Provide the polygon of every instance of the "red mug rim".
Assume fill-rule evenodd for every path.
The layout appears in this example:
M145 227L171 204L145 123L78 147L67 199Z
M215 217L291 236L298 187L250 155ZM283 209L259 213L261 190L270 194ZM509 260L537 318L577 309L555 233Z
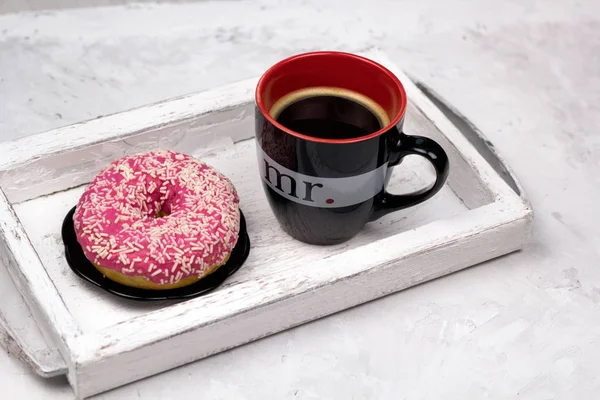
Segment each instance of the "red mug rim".
M343 143L354 143L364 141L381 135L399 123L405 114L407 106L407 98L405 90L401 82L390 70L378 63L365 57L350 53L334 51L316 51L298 54L284 59L271 66L261 77L258 82L255 93L256 104L265 118L272 124L279 129L291 135L305 140L314 142L338 144ZM306 57L312 57L314 56L333 56L356 60L369 64L379 70L390 78L396 85L396 87L400 93L400 110L394 118L390 118L390 122L386 126L375 132L360 137L345 139L330 139L314 137L296 132L284 126L272 118L265 106L262 95L265 86L272 76L280 68L284 65Z

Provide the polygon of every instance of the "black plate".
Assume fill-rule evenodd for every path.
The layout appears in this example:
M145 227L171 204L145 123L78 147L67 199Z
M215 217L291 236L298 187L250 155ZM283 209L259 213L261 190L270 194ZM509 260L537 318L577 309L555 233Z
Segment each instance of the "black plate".
M193 298L207 293L215 289L240 268L247 258L250 251L250 240L246 228L246 220L240 210L241 217L239 238L227 262L214 272L195 283L181 288L162 290L152 290L130 287L113 281L105 277L85 256L82 248L76 238L73 220L74 206L65 217L62 228L62 234L67 262L72 270L80 277L97 286L117 296L137 300L161 300Z

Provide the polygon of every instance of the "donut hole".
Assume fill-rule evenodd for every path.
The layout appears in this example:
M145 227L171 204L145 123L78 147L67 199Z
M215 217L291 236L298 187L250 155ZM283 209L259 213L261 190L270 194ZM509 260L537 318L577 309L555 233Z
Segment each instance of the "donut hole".
M166 212L162 209L161 209L157 211L155 215L155 218L162 218L170 215L170 214Z
M154 209L156 210L152 215L155 219L162 218L166 217L172 214L174 208L178 207L174 203L177 197L177 196L171 194L168 198L164 199L158 199L154 204Z
M172 214L172 209L171 205L168 201L166 202L161 203L163 204L158 204L157 210L154 214L154 218L163 218L168 216Z

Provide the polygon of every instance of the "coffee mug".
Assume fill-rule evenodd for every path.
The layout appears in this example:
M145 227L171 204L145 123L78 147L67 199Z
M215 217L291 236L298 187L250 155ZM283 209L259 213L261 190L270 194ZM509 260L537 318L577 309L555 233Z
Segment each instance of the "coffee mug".
M441 189L448 175L448 158L441 146L430 138L406 135L402 131L407 105L407 98L401 82L391 71L371 60L354 54L327 51L299 54L283 60L268 69L259 80L256 90L255 127L259 169L270 206L283 230L292 237L306 243L324 245L341 243L355 236L365 224L391 212L413 206L430 198ZM416 155L426 158L436 170L436 181L427 188L413 193L399 195L388 193L386 187L391 175L391 168L399 164L406 155Z

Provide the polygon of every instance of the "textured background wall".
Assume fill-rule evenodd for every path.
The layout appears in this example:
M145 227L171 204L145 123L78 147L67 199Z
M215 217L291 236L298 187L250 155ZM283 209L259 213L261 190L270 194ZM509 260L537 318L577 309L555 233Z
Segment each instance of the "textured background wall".
M90 7L113 6L139 3L179 3L195 1L204 1L202 0L3 0L0 4L0 14L7 13L12 13L33 11L54 10L68 8L81 8Z
M11 139L257 75L277 60L297 52L318 49L355 50L375 45L383 48L399 66L443 94L490 137L522 180L532 200L536 215L534 238L525 251L386 298L105 395L100 398L168 398L175 390L181 398L194 398L200 393L210 399L270 398L329 399L376 398L504 399L519 396L529 399L594 399L599 392L600 326L596 323L600 310L600 240L598 204L600 189L600 6L599 0L445 0L398 1L320 0L287 1L263 0L127 6L0 15L0 138ZM17 363L3 356L0 365L12 378L10 384L28 398L70 398L64 385L36 381Z

